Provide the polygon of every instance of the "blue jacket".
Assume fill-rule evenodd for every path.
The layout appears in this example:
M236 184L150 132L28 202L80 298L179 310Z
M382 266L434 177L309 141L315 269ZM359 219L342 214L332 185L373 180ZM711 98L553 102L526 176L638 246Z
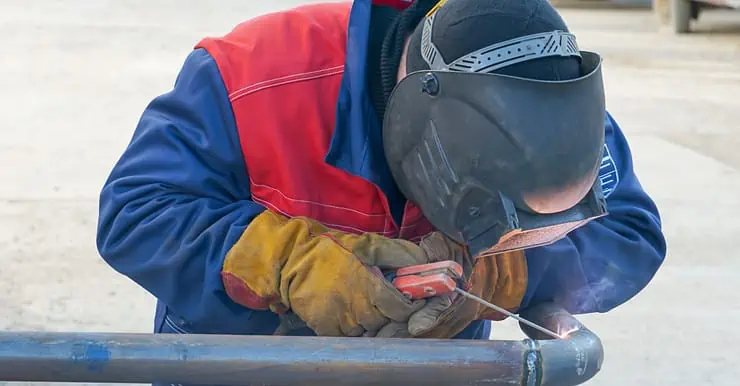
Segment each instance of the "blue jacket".
M205 50L197 49L188 56L171 91L156 98L147 106L127 148L113 169L101 192L97 245L101 256L117 271L131 278L158 299L155 332L250 334L272 334L279 321L271 312L250 310L232 302L225 293L220 274L225 255L253 219L266 208L250 200L249 182L227 93L215 62ZM647 285L664 260L666 248L657 207L642 188L634 172L628 143L614 119L609 114L605 123L606 142L600 176L607 197L609 216L586 225L555 244L526 251L530 282L521 308L544 301L556 301L574 313L606 312L629 300ZM368 145L381 155L379 125L369 105L365 81L365 59L370 17L370 0L357 0L353 6L349 26L348 54L340 98L351 95L363 103L351 103L349 109L339 109L335 136L327 160L346 160L339 167L359 176L389 179L384 157L364 157L355 150ZM458 338L485 338L489 331L489 322L475 322ZM395 187L392 180L374 181L379 186ZM389 198L402 199L388 192Z

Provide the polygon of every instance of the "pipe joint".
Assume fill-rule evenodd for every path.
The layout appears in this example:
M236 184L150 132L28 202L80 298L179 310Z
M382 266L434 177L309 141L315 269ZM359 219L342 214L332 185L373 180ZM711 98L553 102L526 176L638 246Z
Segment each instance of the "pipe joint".
M525 367L524 376L522 381L522 385L527 386L536 386L541 385L542 363L542 359L537 341L529 339L525 339L524 343L529 349L526 354L525 359Z

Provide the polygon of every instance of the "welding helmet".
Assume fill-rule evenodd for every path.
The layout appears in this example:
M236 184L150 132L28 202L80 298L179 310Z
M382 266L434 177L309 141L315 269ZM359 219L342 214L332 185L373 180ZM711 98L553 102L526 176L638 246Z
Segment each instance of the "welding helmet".
M605 101L599 54L579 50L575 36L568 32L562 20L547 0L450 0L441 3L425 16L410 38L407 65L408 74L393 88L384 114L383 139L387 161L400 190L420 208L432 225L453 239L469 247L472 254L505 252L550 244L591 220L607 214L606 202L597 176L604 148ZM547 199L574 188L580 193L565 204L546 205ZM464 49L477 34L486 45L479 44L466 52L450 53Z

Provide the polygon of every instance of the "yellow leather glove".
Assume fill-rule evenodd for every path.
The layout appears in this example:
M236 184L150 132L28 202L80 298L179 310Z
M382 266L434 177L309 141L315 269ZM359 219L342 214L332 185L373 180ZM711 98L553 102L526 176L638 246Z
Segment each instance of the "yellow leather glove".
M423 307L424 301L410 301L386 281L378 269L394 269L428 262L425 252L413 243L398 239L392 239L375 234L355 235L328 229L316 221L302 217L290 219L266 210L252 221L239 240L226 256L222 271L222 278L227 294L236 302L248 308L261 310L269 309L280 314L290 309L320 336L354 336L371 335L389 322L406 322L411 314Z
M518 308L527 288L527 267L524 252L518 251L480 257L474 259L468 254L467 249L439 233L435 233L422 240L420 245L431 260L454 260L463 266L466 291L483 299L513 312ZM424 307L412 315L407 323L390 323L377 333L377 337L412 337L435 338L453 338L475 320L504 320L506 316L465 297L453 293L428 299Z

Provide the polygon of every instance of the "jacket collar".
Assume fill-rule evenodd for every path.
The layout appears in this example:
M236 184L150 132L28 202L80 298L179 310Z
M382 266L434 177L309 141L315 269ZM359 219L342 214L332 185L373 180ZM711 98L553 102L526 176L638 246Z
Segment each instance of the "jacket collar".
M383 151L381 126L374 109L366 85L369 38L372 0L355 0L351 9L348 27L348 37L344 72L340 88L336 112L336 125L329 150L324 158L326 163L372 182L382 189L386 194L395 188Z

